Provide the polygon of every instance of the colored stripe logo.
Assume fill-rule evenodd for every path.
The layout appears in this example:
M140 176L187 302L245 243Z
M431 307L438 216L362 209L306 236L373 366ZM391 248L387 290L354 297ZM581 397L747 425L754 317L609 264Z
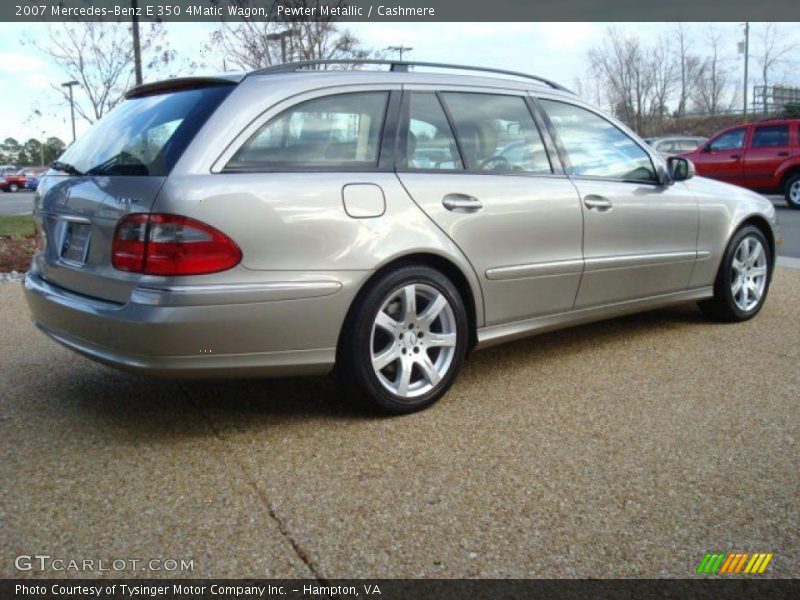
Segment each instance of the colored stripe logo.
M704 558L695 570L699 574L763 574L775 554L771 553L744 553L706 553Z

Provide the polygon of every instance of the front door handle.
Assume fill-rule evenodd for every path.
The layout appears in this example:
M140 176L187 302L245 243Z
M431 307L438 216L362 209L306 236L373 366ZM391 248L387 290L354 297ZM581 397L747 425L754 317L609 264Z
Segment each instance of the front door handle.
M480 210L483 206L481 202L476 198L463 194L454 193L448 194L442 199L443 206L448 210L455 212L474 212Z
M791 154L787 151L777 152L777 156L782 157L787 157Z
M595 209L601 212L610 210L613 206L612 202L607 198L601 196L595 195L588 195L584 197L584 205L589 209Z

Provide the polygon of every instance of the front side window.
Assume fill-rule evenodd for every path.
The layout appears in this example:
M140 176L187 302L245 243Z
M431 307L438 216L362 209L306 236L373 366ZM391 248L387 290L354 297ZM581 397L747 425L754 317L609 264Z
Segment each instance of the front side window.
M771 125L769 126L762 126L756 127L753 137L752 147L757 148L780 147L789 145L789 125Z
M381 134L388 97L388 92L364 92L334 95L306 101L288 109L267 123L237 151L225 169L232 170L248 170L314 167L349 168L377 167Z
M475 171L510 172L522 172L542 174L549 174L553 172L542 138L524 99L520 97L489 94L459 92L441 94L452 117L464 160L468 169Z
M711 151L720 151L740 149L744 147L745 129L741 128L723 133L709 144L708 149Z
M607 120L590 111L571 104L548 100L539 100L560 138L569 158L568 174L576 176L596 177L634 181L657 182L657 176L650 156L631 138Z
M431 93L410 93L409 122L406 151L406 166L411 169L442 169L446 170L463 169L455 139L439 101L435 94Z

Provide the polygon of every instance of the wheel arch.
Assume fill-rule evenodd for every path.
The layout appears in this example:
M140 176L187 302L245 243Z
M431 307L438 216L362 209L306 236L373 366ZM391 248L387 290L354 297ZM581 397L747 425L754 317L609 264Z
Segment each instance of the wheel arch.
M774 232L766 218L758 214L754 214L743 219L733 231L730 236L729 240L741 229L746 226L751 225L759 229L766 239L769 245L770 258L771 266L770 273L774 273L774 268L776 261L776 242Z
M786 185L788 181L791 177L796 175L800 175L800 162L787 166L780 177L781 177L780 182L781 180L780 189L781 193L786 193Z
M345 332L350 327L350 323L354 316L354 312L364 295L373 283L389 271L402 266L415 265L425 266L438 270L448 277L460 293L466 308L468 320L469 339L468 352L475 348L477 341L478 315L483 306L477 302L483 298L476 298L475 292L467 276L459 266L451 260L441 255L430 252L417 252L393 258L375 270L361 285L351 303L339 334L337 345L337 354L341 347Z

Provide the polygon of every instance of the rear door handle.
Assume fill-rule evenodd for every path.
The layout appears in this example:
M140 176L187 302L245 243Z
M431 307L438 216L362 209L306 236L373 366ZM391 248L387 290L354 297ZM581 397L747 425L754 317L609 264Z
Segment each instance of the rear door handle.
M612 202L607 198L601 196L595 195L586 195L583 200L585 205L588 209L596 209L601 212L610 210L613 206Z
M448 194L442 199L443 206L448 210L455 212L474 212L480 210L483 206L481 202L476 198L463 194L454 193Z
M734 154L730 156L731 159L738 160L741 158L741 155L738 154Z
M779 152L778 151L777 156L782 157L787 157L791 154L789 152L783 151L784 152Z

